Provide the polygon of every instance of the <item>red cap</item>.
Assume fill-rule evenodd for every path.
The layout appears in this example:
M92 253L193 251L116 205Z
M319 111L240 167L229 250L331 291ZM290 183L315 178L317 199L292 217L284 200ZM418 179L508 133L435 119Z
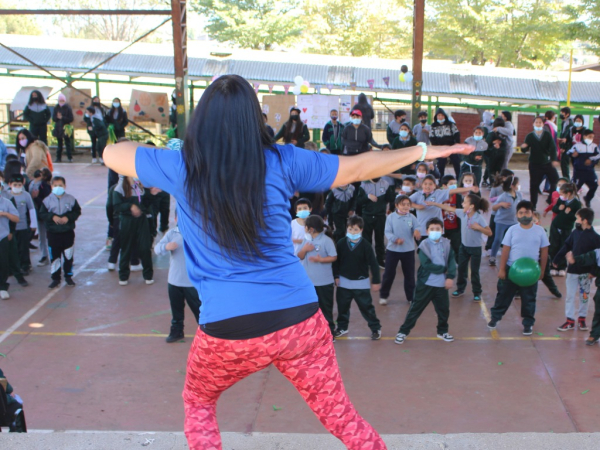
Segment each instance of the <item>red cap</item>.
M362 117L362 112L360 110L356 109L352 111L350 115L357 115L361 117Z

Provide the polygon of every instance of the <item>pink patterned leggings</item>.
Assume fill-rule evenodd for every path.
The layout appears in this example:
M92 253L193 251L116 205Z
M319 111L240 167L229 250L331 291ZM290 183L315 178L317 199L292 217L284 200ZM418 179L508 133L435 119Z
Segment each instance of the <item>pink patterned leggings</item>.
M387 448L380 436L357 412L350 401L344 387L339 370L329 326L319 310L314 316L297 325L257 338L245 340L225 340L208 336L199 327L189 354L186 380L183 395L185 407L185 433L191 450L222 449L220 433L216 418L216 403L222 392L244 378L273 364L296 388L328 431L338 438L351 450L383 450Z

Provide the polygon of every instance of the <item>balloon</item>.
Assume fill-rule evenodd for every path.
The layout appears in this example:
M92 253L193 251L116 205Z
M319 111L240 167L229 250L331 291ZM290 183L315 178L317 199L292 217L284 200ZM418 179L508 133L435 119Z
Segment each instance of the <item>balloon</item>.
M401 82L405 82L405 75L404 73L400 73L399 76L399 81Z
M408 72L408 68L407 65L402 65L401 68L401 72L405 74Z
M302 84L306 86L306 87L310 87L310 85L309 81L305 80Z
M517 285L523 287L527 287L536 284L540 277L541 273L541 269L537 261L526 257L522 257L515 261L510 268L508 278Z
M300 86L296 85L297 86L294 86L292 91L294 95L299 95L301 94L301 90Z
M404 75L406 82L412 82L413 78L413 76L412 72L409 72Z
M296 76L294 79L294 83L299 86L300 84L301 86L304 81L304 80L302 76Z
M308 93L309 88L304 84L300 86L300 90L302 94L304 94Z

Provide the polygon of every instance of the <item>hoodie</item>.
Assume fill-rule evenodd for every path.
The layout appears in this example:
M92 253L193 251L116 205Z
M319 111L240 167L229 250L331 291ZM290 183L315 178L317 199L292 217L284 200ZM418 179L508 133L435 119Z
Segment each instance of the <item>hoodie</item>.
M362 123L357 128L352 124L345 127L342 132L342 154L347 155L353 155L363 153L369 151L369 145L373 138L371 128Z
M488 133L492 131L493 127L493 113L489 111L484 111L482 115L482 122L479 124L486 130L485 134L484 139L486 138Z
M435 114L435 120L431 126L430 140L432 145L453 145L460 142L460 133L455 123L450 120L448 116L442 108L438 108ZM445 117L445 121L440 124L437 120L438 114L443 114Z
M358 103L353 106L352 110L359 109L362 113L362 119L364 124L371 130L371 122L375 117L373 108L368 102L368 100L365 94L361 93L358 97Z
M338 120L335 126L333 125L332 121L327 122L324 128L322 137L322 141L326 148L333 154L340 154L342 151L342 140L341 138L344 125Z

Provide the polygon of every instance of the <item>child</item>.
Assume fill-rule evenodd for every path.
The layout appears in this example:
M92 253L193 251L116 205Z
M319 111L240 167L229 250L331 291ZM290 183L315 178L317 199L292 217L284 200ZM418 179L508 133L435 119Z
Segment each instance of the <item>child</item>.
M85 115L89 120L85 120L88 124L88 134L92 135L91 130L96 140L96 147L91 150L96 151L99 157L100 164L103 164L103 152L108 139L108 129L104 120L103 113L92 106L91 106L86 109L89 116ZM92 163L97 162L95 153L94 152Z
M557 298L562 298L562 295L557 286L553 278L550 273L551 262L549 257L549 260L546 265L542 280L543 284L547 287L551 294ZM541 217L538 211L534 211L533 216L533 223L541 226ZM515 298L520 297L520 295L516 293Z
M494 204L497 199L503 192L503 188L502 186L507 177L515 174L508 169L504 169L500 174L496 175L492 184L489 199L490 203ZM485 247L486 252L486 256L490 257L491 253L491 248L494 240L495 226L495 216L496 212L492 209L490 218L490 222L489 226L492 231L492 235L488 237Z
M518 224L510 227L506 233L502 242L503 247L498 275L497 294L494 305L491 310L491 318L487 328L496 329L498 320L500 321L510 306L518 289L521 299L521 314L523 327L523 335L530 336L533 332L532 328L535 322L535 311L538 280L528 286L518 286L509 279L508 274L512 265L519 259L525 257L540 261L541 272L543 275L548 259L548 250L549 242L545 231L541 226L533 224L533 217L534 205L528 201L520 201L516 208Z
M307 198L300 198L295 202L296 215L296 219L292 220L291 225L292 240L294 247L294 255L298 253L304 240L305 232L305 221L307 217L309 217L312 211L312 203Z
M9 198L16 207L19 212L19 221L16 225L14 236L17 244L21 271L23 275L27 275L31 270L31 262L29 252L29 246L31 237L35 232L37 225L37 215L33 201L30 194L23 189L24 183L24 177L21 175L13 175L10 181L11 193Z
M573 148L567 152L572 158L574 171L573 182L576 183L578 192L582 188L584 184L588 186L588 192L584 198L586 206L589 207L598 187L598 179L594 168L600 158L600 152L598 146L594 142L594 132L591 130L585 130L583 133L583 141L575 144Z
M394 186L387 179L381 178L377 178L372 180L363 181L360 187L356 202L362 209L364 224L363 236L370 245L373 241L373 233L375 238L375 248L377 259L379 266L383 269L385 265L385 244L384 240L386 217L388 209L388 205L391 205L390 209L394 209L394 201L396 196Z
M553 208L553 212L557 214L551 223L550 232L550 243L549 254L554 263L551 272L551 276L566 276L565 270L567 265L565 257L557 258L555 257L564 244L567 238L571 233L575 224L576 218L576 213L582 206L580 201L576 196L576 188L574 184L570 183L564 183L560 189L560 197Z
M334 227L334 242L336 242L343 238L346 232L346 224L347 218L353 215L355 210L355 198L354 193L355 189L353 185L349 184L349 185L340 186L335 188L328 194L325 205L327 213L328 223Z
M473 193L477 195L480 195L478 187L476 184L476 179L474 174L470 172L463 172L460 177L458 187L472 189L469 193Z
M380 287L380 272L374 252L370 244L363 237L364 222L362 218L356 215L349 218L347 222L347 235L337 243L337 253L338 257L333 264L333 271L335 283L337 287L337 294L336 298L338 310L337 328L334 332L334 337L339 337L347 334L350 316L350 307L354 298L363 317L367 322L372 333L371 340L381 340L381 324L376 315L370 292L370 288L376 293ZM369 267L371 269L372 285L369 279Z
M53 289L60 285L61 279L61 258L64 257L63 269L65 277L65 281L68 286L75 286L72 276L73 259L74 253L75 223L81 214L81 209L76 199L72 195L65 193L66 183L64 177L56 176L52 180L52 193L44 200L40 209L40 216L44 222L47 232L48 244L51 261L51 275L52 281L48 288Z
M452 297L459 297L464 294L467 283L469 260L471 271L471 285L474 297L473 302L481 302L482 287L479 274L482 252L481 246L483 236L490 236L492 232L483 216L489 209L489 202L485 199L475 194L471 193L466 196L462 204L462 209L458 209L449 205L442 204L438 205L442 209L454 212L461 222L461 228L460 245L458 261L458 267L457 290L452 293Z
M503 169L503 165L510 148L509 140L507 135L502 133L507 133L510 131L505 127L506 123L500 116L494 120L492 127L492 132L488 133L486 140L488 147L488 151L484 154L488 157L486 168L486 173L490 179L494 179Z
M442 237L443 223L439 218L432 218L427 223L428 239L422 241L418 250L420 265L417 275L417 282L414 301L410 305L407 315L395 339L395 343L403 344L418 319L429 303L433 302L438 319L437 328L437 337L447 342L451 342L455 339L448 332L449 304L448 290L452 288L453 279L456 274L455 258L449 240Z
M580 330L588 330L585 320L587 316L589 304L588 302L591 285L591 267L578 264L569 264L566 277L566 289L567 287L565 306L566 322L557 329L561 332L575 329L575 306L577 293L579 295L578 325ZM554 258L555 263L561 261L569 251L576 258L600 247L600 237L593 228L594 212L591 208L583 208L576 211L576 228L568 236L563 246Z
M460 247L460 222L453 210L448 210L442 209L442 214L444 225L444 232L443 237L449 239L456 259L458 265L458 255ZM455 176L451 174L447 174L442 179L440 183L443 190L450 189L457 189L458 185ZM455 208L460 208L462 204L462 196L459 194L453 194L443 203Z
M431 129L431 126L427 124L428 115L426 111L419 111L418 117L419 123L414 126L412 131L418 142L422 142L430 146L430 141L429 137Z
M516 206L522 201L522 196L520 190L519 178L511 175L503 182L503 193L497 198L492 207L493 211L496 211L495 222L494 241L492 245L489 262L489 266L496 266L496 255L503 241L504 236L507 230L518 222Z
M558 200L560 196L560 189L563 184L571 182L566 178L562 177L558 179L557 186L556 190L551 194L551 203L544 209L543 217L546 217L548 213L552 210ZM556 213L553 213L552 220L556 217Z
M400 125L399 133L391 143L392 149L400 149L417 145L417 141L410 129L410 125L405 122Z
M39 182L37 178L35 182L31 182L29 190L32 196L34 204L38 213L45 198L47 198L52 192L51 182L52 178L52 173L48 168L44 168L40 171ZM41 258L36 265L39 267L44 266L49 264L49 255L48 250L47 235L44 222L38 214L38 232L41 254ZM33 175L37 175L38 171L37 172Z
M15 224L19 222L19 212L10 200L0 196L0 299L5 300L10 298L8 291L9 285L7 281L10 274L10 265L11 251L10 240L12 240L11 222Z
M596 285L597 289L594 297L595 311L589 338L585 341L587 346L592 346L598 343L600 339L600 248L576 257L573 256L572 252L567 253L567 259L570 264L577 264L581 266L589 267L594 277L596 277Z
M401 193L409 197L415 193L416 192L417 192L416 186L417 182L416 178L412 176L407 176L402 179Z
M405 195L400 195L395 200L396 211L387 216L385 227L385 235L388 241L385 259L385 269L380 294L379 304L387 305L390 291L396 275L398 263L401 262L404 279L404 290L407 301L412 302L415 288L415 240L421 240L416 217L410 211L412 205L409 197Z
M335 324L333 318L334 290L334 280L332 270L332 263L336 261L337 257L336 246L332 239L331 233L325 227L323 219L317 215L311 215L306 219L305 224L306 235L298 255L310 279L315 287L320 308L329 325L333 336L335 329Z
M148 215L151 216L153 200L149 195L155 195L161 190L155 189L149 190L144 188L140 181L131 177L123 177L119 182L113 193L113 207L115 212L119 214L120 228L119 233L121 245L121 253L119 261L119 285L126 286L131 272L130 265L132 252L137 251L143 267L143 277L147 285L154 284L151 250L152 242Z
M179 341L185 337L184 332L185 305L186 301L193 313L197 323L199 323L199 317L201 302L197 291L189 279L186 268L185 256L183 247L184 241L177 225L177 210L175 210L175 227L167 231L154 248L155 254L160 255L170 252L170 260L168 278L168 292L172 315L171 327L169 335L166 339L167 343Z
M460 177L462 177L464 173L473 173L475 177L475 185L480 186L482 177L482 170L483 156L488 149L488 145L484 138L485 131L483 127L479 126L474 129L473 136L466 139L464 143L475 146L475 150L471 154L464 156L460 171Z

